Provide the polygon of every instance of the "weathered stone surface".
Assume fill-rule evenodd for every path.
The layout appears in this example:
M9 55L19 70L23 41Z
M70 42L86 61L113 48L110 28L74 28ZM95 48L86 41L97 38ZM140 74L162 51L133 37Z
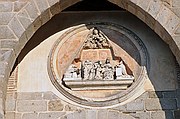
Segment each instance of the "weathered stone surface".
M0 5L0 12L11 12L13 9L13 3L11 2L1 2Z
M108 119L118 119L119 117L119 112L115 111L109 111L108 114Z
M22 117L22 119L38 119L38 114L36 113L24 113ZM44 117L44 119L45 119L45 118Z
M156 111L158 112L152 112L151 115L151 119L166 119L165 112L161 111Z
M57 3L51 7L50 10L50 11L53 17L56 13L57 14L60 13L61 9L60 10L60 5L61 4Z
M65 105L64 110L67 111L77 111L77 107L70 105Z
M51 92L46 92L44 93L43 94L43 99L49 100L58 99L60 98L58 97L53 93Z
M178 35L180 34L180 24L175 31L175 34Z
M31 18L31 19L35 20L39 15L40 14L33 0L32 0L27 4L29 5L25 6L25 8Z
M97 110L87 110L86 115L86 119L97 119L96 116L97 114Z
M121 111L126 111L127 109L127 105L122 105L118 106L111 109Z
M82 110L80 110L78 111L73 113L73 115L74 119L85 119L86 117L86 112Z
M9 112L5 114L5 119L15 119L15 113L13 112ZM0 118L0 119L4 119L2 118Z
M45 113L40 113L38 119L57 119L63 116L64 114L65 116L65 112L49 112Z
M147 1L141 0L139 0L138 4L142 9L146 11L147 9L148 11L149 5L151 0L145 0Z
M8 27L3 25L4 26L0 26L0 39L15 39L15 36L12 32Z
M108 119L107 114L108 111L104 110L99 110L97 114L97 119Z
M52 6L55 4L59 2L59 0L47 0L47 1L51 7Z
M145 108L148 110L161 110L162 109L161 105L159 101L159 99L148 99L146 100L145 101Z
M136 100L132 102L127 104L127 111L143 111L144 109L144 101L142 100Z
M169 109L176 109L176 100L174 99L164 98L166 99L161 98L159 99L149 99L145 100L145 106L147 110L157 110L166 109L164 110Z
M156 20L149 15L151 14L146 14L145 21L146 24L152 29L154 29L155 21Z
M31 25L32 22L31 21L29 18L27 18L19 16L18 18L22 25L23 25L24 29L26 29L30 26L28 25Z
M136 113L131 113L130 115L136 119L136 118L139 119L151 119L151 115L150 112L138 112Z
M173 13L170 17L170 18L167 23L168 24L164 24L166 25L164 26L170 34L174 33L175 31L175 30L180 23L180 21L179 17L178 17L174 14Z
M151 2L149 7L148 12L151 16L155 18L159 12L161 8L162 4L160 1L155 0Z
M64 106L61 102L60 100L52 100L54 101L49 101L48 106L48 110L51 111L62 111L64 107Z
M50 9L48 9L42 13L41 17L42 21L42 25L49 21L52 16L51 15Z
M22 112L38 112L47 111L47 102L45 101L26 101L20 100L18 101L17 102L17 111Z
M16 100L7 100L5 105L6 111L15 111L16 104Z
M178 0L172 0L172 3L173 7L179 7L180 5L180 1Z
M0 25L7 25L14 16L14 13L10 12L0 12Z
M6 75L6 74L8 70L8 68L7 63L3 62L0 62L0 75L2 76Z
M149 93L149 97L152 98L163 98L162 92L158 91L154 92L155 91L150 91Z
M25 30L22 26L17 18L18 17L14 17L10 23L9 22L9 26L11 29L15 34L19 39Z
M45 0L36 0L35 3L36 4L38 8L41 13L43 12L49 7L47 1Z
M8 39L2 39L1 42L1 48L5 48L14 49L18 42L16 41L18 40Z
M17 1L15 2L14 3L14 12L18 12L19 11L25 6L27 2L25 1L20 1L22 2Z
M20 100L42 100L43 98L43 94L40 92L31 93L27 92L21 92L17 93L17 99Z
M170 9L163 5L161 10L156 19L157 19L157 20L161 25L165 25L166 24L168 20L170 15L171 15L172 11Z

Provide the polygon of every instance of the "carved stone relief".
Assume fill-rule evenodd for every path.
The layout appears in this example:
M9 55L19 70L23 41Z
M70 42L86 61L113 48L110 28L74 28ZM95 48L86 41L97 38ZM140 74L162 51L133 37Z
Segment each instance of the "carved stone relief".
M137 36L132 35L130 31L129 31L123 27L115 26L114 24L106 23L91 23L84 26L80 26L64 33L55 44L51 52L49 59L50 63L49 68L52 70L49 70L49 74L52 80L52 82L61 93L71 100L84 105L99 106L101 107L110 105L115 104L120 101L124 101L130 97L134 94L134 89L138 90L138 85L142 85L144 80L145 76L143 72L146 72L144 68L140 66L142 63L143 67L147 63L146 49L142 47L144 45ZM137 51L135 56L133 52ZM124 44L120 45L122 41ZM123 38L123 40L120 39Z

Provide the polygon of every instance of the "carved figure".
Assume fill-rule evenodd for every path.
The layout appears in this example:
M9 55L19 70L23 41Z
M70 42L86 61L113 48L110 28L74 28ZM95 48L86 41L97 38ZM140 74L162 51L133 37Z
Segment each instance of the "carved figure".
M99 30L95 27L92 32L92 34L90 34L87 40L84 45L84 49L101 49L107 47L109 47L108 41L107 40Z
M106 61L103 68L104 68L103 75L104 80L113 80L114 78L114 69L110 63L110 60L108 59L106 59Z
M101 68L102 64L101 61L99 61L94 64L96 64L96 68L95 79L98 80L102 80L103 79L102 70L102 66Z
M127 71L125 65L124 66L122 59L116 67L116 75L117 79L120 79L122 77L128 78L131 77L131 76L127 74Z
M93 68L93 63L91 61L87 60L85 61L84 61L82 69L83 73L83 80L88 80L89 78L90 73L92 68Z
M78 71L77 67L73 64L71 64L68 68L64 76L66 78L78 78L78 73L77 75Z

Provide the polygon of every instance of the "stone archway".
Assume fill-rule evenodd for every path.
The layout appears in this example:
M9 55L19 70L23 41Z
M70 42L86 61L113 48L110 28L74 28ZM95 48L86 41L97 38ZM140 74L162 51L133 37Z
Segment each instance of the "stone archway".
M0 26L2 34L0 38L4 40L1 41L1 60L0 64L1 68L0 72L1 82L1 95L2 93L1 109L0 111L3 116L4 101L6 92L6 83L17 56L24 46L37 30L44 24L48 21L56 14L57 14L66 8L80 1L81 0L70 0L66 1L52 0L45 0L47 1L41 0L36 1L34 0L29 0L22 8L21 10L15 12L11 14L12 10L8 11L7 9L8 15L8 22L6 22ZM121 7L134 14L154 30L170 47L172 51L180 64L180 55L178 38L179 30L179 25L180 21L178 17L166 6L159 0L158 1L150 0L144 2L141 0L127 0L129 1L124 0L118 1L120 0L108 0L111 2ZM11 4L15 3L7 3L11 8ZM1 14L2 17L5 14Z

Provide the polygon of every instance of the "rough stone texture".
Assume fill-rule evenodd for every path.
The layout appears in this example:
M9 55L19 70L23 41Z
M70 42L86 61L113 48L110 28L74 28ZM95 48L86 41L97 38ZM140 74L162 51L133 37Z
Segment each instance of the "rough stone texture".
M11 2L3 2L1 3L0 4L0 12L12 12L13 8L13 3Z
M88 110L86 113L86 119L98 119L96 118L97 112L96 110Z
M150 91L149 93L149 97L152 98L163 98L163 96L162 92L158 91L160 92L157 91L155 93L154 91Z
M127 111L143 111L144 109L144 101L142 100L135 100L135 101L127 104Z
M15 34L19 39L25 30L22 26L17 18L18 17L14 17L13 19L9 24L9 26L11 29Z
M41 111L39 112L46 111L47 111L47 102L45 101L25 101L21 100L23 101L17 101L17 111L22 112L38 112Z
M145 108L148 110L161 110L162 109L161 105L159 101L159 99L148 99L146 100L145 101Z
M50 101L48 104L48 110L51 111L62 111L64 107L64 106L61 102L60 100L52 100L54 101Z
M119 117L119 112L115 111L109 111L108 114L108 119L118 119Z
M16 107L16 100L7 100L6 103L6 111L14 111Z
M17 93L17 100L42 100L43 98L43 93L39 92L38 94L38 92L34 93L29 93L23 92L21 93Z
M129 114L133 117L139 119L151 119L151 116L150 112L137 112L139 113L135 113Z
M6 26L0 26L0 39L14 39L15 37L15 36L10 29Z
M38 119L38 114L36 113L24 113L22 117L22 119ZM44 119L45 119L45 118L44 117Z
M151 114L151 118L154 119L166 119L165 112L160 111L158 112L152 112Z
M64 113L66 112L51 112L49 113L41 113L39 114L39 118L37 119L57 119L66 114Z

